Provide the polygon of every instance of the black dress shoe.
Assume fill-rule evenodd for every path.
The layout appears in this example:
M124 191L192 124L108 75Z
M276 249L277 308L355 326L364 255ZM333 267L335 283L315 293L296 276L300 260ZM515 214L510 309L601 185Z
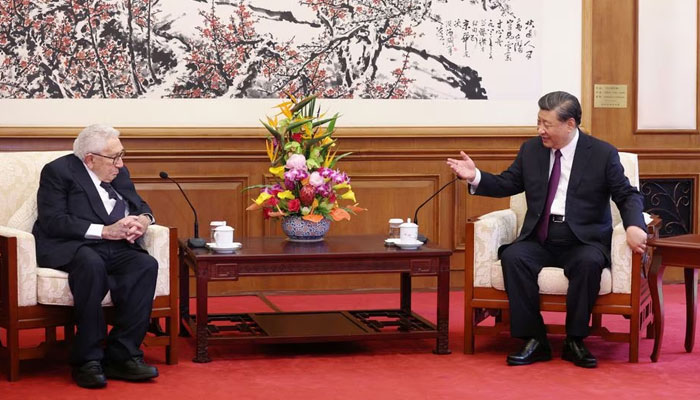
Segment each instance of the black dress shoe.
M507 364L516 366L519 365L528 365L538 361L547 361L552 359L551 350L549 344L546 339L538 339L532 338L528 340L519 352L512 353L507 356Z
M124 361L118 362L106 362L104 368L104 372L107 378L131 381L141 381L157 377L159 375L156 367L146 364L142 357L134 357Z
M574 339L567 337L564 342L564 347L562 355L562 359L573 362L577 366L585 368L595 368L597 365L597 360L584 345L583 340L579 339Z
M101 388L106 386L107 381L100 362L98 361L89 361L78 367L73 367L72 372L72 376L77 385L84 388Z

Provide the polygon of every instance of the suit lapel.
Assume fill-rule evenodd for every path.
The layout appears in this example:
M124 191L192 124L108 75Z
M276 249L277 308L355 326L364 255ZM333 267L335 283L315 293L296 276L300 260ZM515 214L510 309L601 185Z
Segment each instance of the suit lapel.
M544 184L544 195L546 199L546 194L549 180L550 170L550 149L541 144L541 148L537 156L537 161L539 168L539 174L540 178Z
M567 198L569 198L570 194L575 193L577 188L580 183L590 159L591 149L591 141L589 136L581 131L579 131L579 137L574 156L567 192Z
M104 205L85 167L80 159L74 156L69 164L70 169L75 181L82 187L88 198L90 204L94 211L105 224L110 220Z

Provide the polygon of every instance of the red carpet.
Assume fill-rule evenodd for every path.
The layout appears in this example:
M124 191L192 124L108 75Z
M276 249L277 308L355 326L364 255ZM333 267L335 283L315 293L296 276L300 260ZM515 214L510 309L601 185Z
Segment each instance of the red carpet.
M693 353L685 353L683 346L685 323L683 285L667 285L665 289L666 313L666 328L660 361L656 363L649 362L652 340L642 340L639 364L627 364L627 345L593 339L587 341L589 348L599 358L599 368L590 370L579 368L559 358L563 337L551 337L556 358L551 361L522 367L505 366L505 354L519 348L520 342L505 335L495 338L477 337L476 355L463 355L463 295L461 291L451 293L450 340L451 355L438 356L431 353L435 341L429 340L287 345L210 347L211 363L197 365L191 361L194 352L193 339L180 338L180 364L167 366L161 349L146 349L146 361L158 366L161 376L151 383L132 383L112 381L103 390L84 390L72 384L69 367L60 359L23 362L20 382L7 382L5 372L0 372L0 400L21 399L205 399L466 399L489 396L494 399L601 398L610 399L653 398L697 399L700 394L700 333L696 332L697 347ZM345 295L280 295L267 297L282 311L398 307L398 294L349 294ZM256 296L216 298L210 301L210 308L215 311L237 312L269 311L268 306ZM435 316L435 297L433 293L416 293L413 298L413 309L432 320ZM30 333L23 337L29 344L37 335ZM603 321L624 325L627 321L613 319ZM564 314L546 315L546 319L560 319Z

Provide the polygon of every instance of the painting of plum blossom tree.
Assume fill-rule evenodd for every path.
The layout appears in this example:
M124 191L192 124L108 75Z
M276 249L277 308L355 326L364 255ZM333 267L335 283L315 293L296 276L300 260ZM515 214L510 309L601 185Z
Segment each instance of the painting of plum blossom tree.
M563 89L576 93L580 90L581 0L131 0L0 0L0 109L0 126L23 125L29 119L40 125L76 126L97 120L122 126L258 126L258 120L281 96L315 93L344 116L343 122L352 126L447 125L530 125L532 112L522 105L533 105L544 90ZM463 113L464 101L469 101L469 113ZM564 47L572 47L564 58L561 52Z
M513 73L538 61L537 8L511 0L74 0L0 0L0 98L270 98L289 93L316 93L325 98L406 99L489 99L490 91L483 78L489 75L489 60L496 71Z

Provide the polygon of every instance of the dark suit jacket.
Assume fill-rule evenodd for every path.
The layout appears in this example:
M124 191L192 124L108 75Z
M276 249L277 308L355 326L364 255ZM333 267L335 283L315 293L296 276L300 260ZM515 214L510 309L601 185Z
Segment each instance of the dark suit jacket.
M85 239L85 234L91 223L108 225L108 215L96 189L82 161L74 155L70 154L57 159L45 166L42 170L37 198L38 208L38 218L33 227L33 234L36 240L37 261L40 266L57 268L67 264L72 258L80 246L101 241ZM128 202L130 214L137 215L151 212L150 208L137 193L127 170L125 166L111 183L117 192Z
M634 225L646 230L642 213L643 209L643 198L636 188L631 186L624 173L617 150L611 145L580 131L575 153L567 193L565 216L570 228L580 241L598 248L610 259L610 248L612 229L612 221L609 203L611 197L619 209L625 228ZM495 197L506 197L525 191L528 210L526 214L521 232L516 241L523 240L532 234L545 207L549 175L550 149L543 146L540 136L528 140L522 145L516 159L507 170L498 175L482 172L482 178L474 194Z

